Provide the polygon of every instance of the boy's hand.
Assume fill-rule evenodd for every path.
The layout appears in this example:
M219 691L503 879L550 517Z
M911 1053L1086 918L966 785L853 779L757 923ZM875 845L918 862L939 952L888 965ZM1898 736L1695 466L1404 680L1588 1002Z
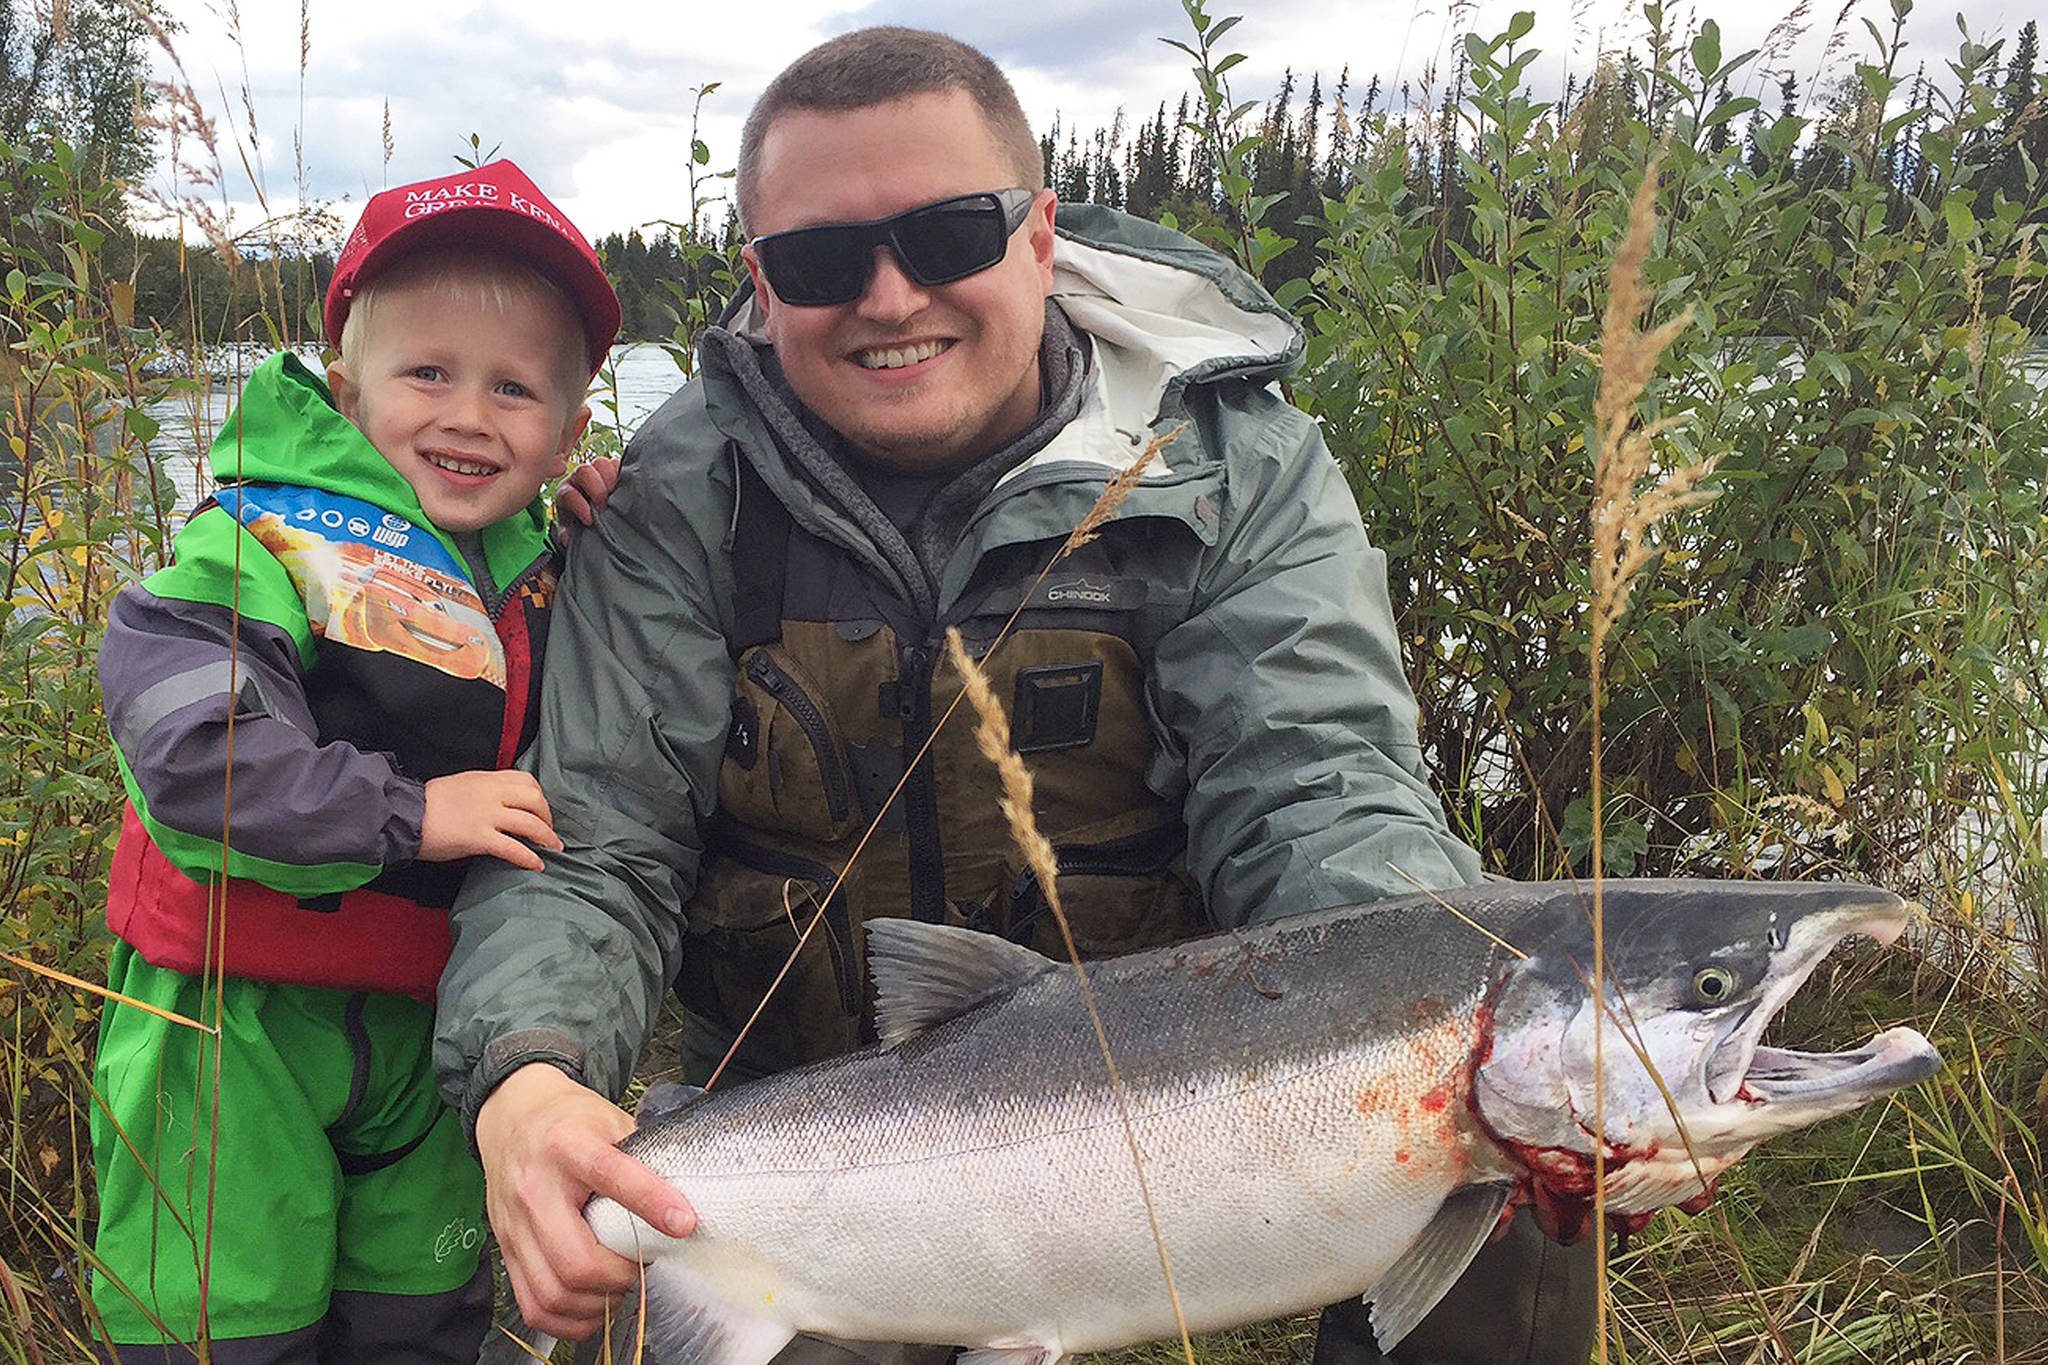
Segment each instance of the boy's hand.
M544 862L528 843L559 851L563 845L552 829L551 813L538 783L530 774L515 770L474 770L429 780L425 785L425 803L419 859L433 863L480 855L494 856L516 866L535 871L543 870Z
M555 504L557 525L566 536L573 524L592 525L596 515L604 509L618 481L621 461L618 457L603 457L590 460L574 469L557 487Z

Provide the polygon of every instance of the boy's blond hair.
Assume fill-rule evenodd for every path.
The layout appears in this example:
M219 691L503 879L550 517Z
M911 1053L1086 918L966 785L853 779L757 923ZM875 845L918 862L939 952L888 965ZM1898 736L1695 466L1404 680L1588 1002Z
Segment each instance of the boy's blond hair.
M553 305L562 320L557 371L562 385L563 417L573 414L587 397L590 379L583 326L572 299L550 276L517 255L487 247L450 245L424 249L397 262L360 287L343 326L339 346L341 363L360 380L380 297L395 289L422 288L448 299L502 311L515 302Z

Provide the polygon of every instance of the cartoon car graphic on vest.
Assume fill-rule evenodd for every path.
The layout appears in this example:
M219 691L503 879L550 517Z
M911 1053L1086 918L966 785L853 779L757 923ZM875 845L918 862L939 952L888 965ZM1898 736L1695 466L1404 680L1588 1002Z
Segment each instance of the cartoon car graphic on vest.
M383 650L429 663L441 671L460 678L482 678L491 676L496 635L487 618L478 610L461 602L450 590L475 597L466 584L443 579L440 584L422 580L441 577L423 572L419 581L409 574L372 563L362 576L360 590L343 605L338 625L345 641L360 648ZM360 558L380 553L360 546L344 546L342 558L352 566ZM502 682L502 666L493 681Z
M313 632L331 642L364 650L388 652L419 661L451 676L505 684L505 668L501 644L474 588L463 580L369 544L326 537L266 512L247 523L251 533L279 559L301 590Z

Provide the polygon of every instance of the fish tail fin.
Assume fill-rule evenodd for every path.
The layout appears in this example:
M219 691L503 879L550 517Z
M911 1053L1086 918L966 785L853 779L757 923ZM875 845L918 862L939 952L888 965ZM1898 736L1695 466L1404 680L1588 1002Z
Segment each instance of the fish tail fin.
M766 1365L795 1334L789 1324L747 1314L709 1290L698 1275L669 1260L646 1265L641 1316L645 1327L645 1359L664 1365ZM637 1344L637 1332L624 1340L629 1351Z

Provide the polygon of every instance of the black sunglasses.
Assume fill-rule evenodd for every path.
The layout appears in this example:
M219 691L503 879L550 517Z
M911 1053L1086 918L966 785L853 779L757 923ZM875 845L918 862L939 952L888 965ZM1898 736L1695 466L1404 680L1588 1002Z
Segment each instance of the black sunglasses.
M861 297L873 275L875 247L889 246L908 278L926 287L948 284L994 266L1006 256L1009 238L1024 221L1037 194L1032 189L1014 188L963 195L918 207L884 219L801 228L755 238L752 243L759 266L781 303L798 306L840 305Z

